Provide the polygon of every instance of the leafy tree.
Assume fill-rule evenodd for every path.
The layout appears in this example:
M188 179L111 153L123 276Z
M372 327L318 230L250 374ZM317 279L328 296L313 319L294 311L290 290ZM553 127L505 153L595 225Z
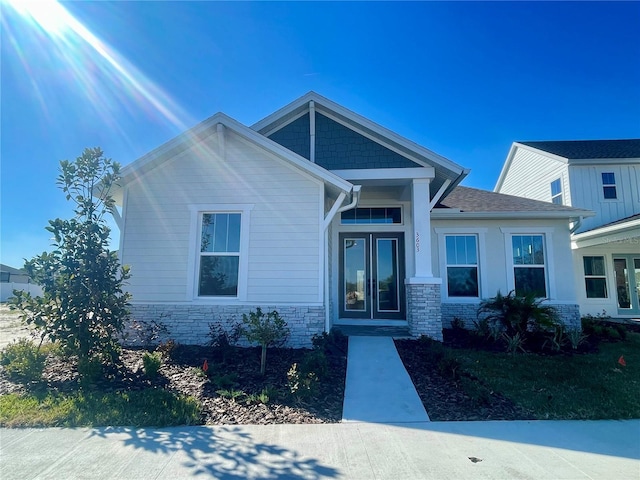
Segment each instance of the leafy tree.
M130 276L128 267L120 265L116 253L109 250L109 230L104 216L116 205L110 193L119 178L119 164L104 157L101 148L86 149L74 162L60 161L60 173L56 183L66 195L66 199L75 204L74 217L68 220L50 220L47 230L53 234L53 252L46 252L25 262L25 269L32 278L43 287L43 295L34 297L22 291L14 291L14 296L10 301L11 307L21 312L23 320L35 326L42 336L59 342L67 354L78 356L78 369L81 376L93 375L97 370L102 371L101 365L112 363L117 360L119 349L117 337L122 331L127 316L130 294L123 292L123 285Z
M242 315L243 326L241 328L241 334L250 342L255 342L261 345L261 369L260 373L264 375L266 367L266 363L267 347L281 345L285 341L289 334L289 329L285 320L275 310L266 314L263 313L260 307L256 307L256 312L251 311L247 317L246 313Z

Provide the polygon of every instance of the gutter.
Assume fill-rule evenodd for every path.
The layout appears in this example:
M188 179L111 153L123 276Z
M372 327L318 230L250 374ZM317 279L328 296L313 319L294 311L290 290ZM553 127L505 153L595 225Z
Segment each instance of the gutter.
M582 224L584 218L583 216L579 216L572 227L571 226L570 233L571 235L575 233L575 232Z

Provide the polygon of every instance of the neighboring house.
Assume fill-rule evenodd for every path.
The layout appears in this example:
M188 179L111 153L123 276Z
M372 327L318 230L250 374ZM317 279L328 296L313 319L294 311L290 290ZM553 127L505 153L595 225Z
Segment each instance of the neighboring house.
M572 245L577 296L582 314L598 315L604 312L612 317L629 318L640 318L640 139L624 140L555 141L517 142L513 144L495 188L496 192L518 195L533 199L592 210L597 215L577 221L572 228Z
M6 302L13 294L13 290L22 290L30 293L35 296L43 295L42 288L38 285L34 284L30 278L24 270L17 269L0 263L0 302Z
M209 323L238 321L242 314L260 307L266 311L276 308L291 328L290 346L309 345L312 336L339 324L402 325L415 337L424 334L440 340L443 326L457 316L471 325L480 300L515 289L520 293L533 290L559 308L566 322L575 324L579 319L573 277L565 278L571 267L569 223L592 213L588 211L458 186L470 171L317 94L310 92L249 128L220 112L122 169L121 187L114 193L119 210L113 212L121 232L119 254L123 263L131 266L132 313L138 320L160 320L169 327L172 337L181 342L205 342Z

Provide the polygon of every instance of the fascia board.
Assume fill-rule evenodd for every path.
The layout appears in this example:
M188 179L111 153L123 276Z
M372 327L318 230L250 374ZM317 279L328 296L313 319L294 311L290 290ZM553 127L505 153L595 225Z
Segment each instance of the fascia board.
M610 166L618 164L640 164L640 158L596 158L594 159L570 159L569 162L570 165L605 165Z
M306 94L281 108L259 121L250 126L250 130L259 131L263 129L279 119L288 115L313 100L321 96L312 91L311 91Z
M512 162L518 149L521 149L536 153L568 165L569 160L565 157L553 154L546 151L517 142L513 142L496 184L493 191L499 193Z
M248 127L245 126L228 116L222 114L220 122L242 137L280 157L304 171L330 184L343 191L350 192L353 186L351 183L334 174L320 166L315 164L275 142L267 138Z
M277 155L299 168L309 173L313 176L331 184L341 190L350 192L353 185L340 177L292 152L284 147L245 126L223 113L219 112L187 131L170 140L122 169L121 174L121 185L125 185L134 179L139 177L139 173L144 173L161 164L181 151L200 142L209 136L216 133L215 125L220 123L237 134ZM200 136L208 130L211 130L208 135Z
M640 228L640 219L632 220L628 222L621 223L614 225L599 228L585 232L573 235L574 241L578 242L582 240L599 237L599 236L616 234L625 232L636 228Z
M193 145L216 133L215 126L220 120L223 114L219 112L188 130L178 135L150 152L135 160L121 169L121 178L124 184L128 183L134 177L141 172L150 170L178 153L176 150L181 150ZM202 136L208 129L212 130L208 135ZM197 141L193 139L197 137Z
M431 213L432 219L546 219L575 218L589 216L593 216L595 213L588 211L555 212L543 211L521 212L462 212L458 211L450 212L439 212L435 208Z

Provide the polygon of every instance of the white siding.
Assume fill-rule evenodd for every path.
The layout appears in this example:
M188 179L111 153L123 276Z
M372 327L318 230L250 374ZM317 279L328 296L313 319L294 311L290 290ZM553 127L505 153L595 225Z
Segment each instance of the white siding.
M551 234L546 236L547 278L547 287L554 286L551 300L555 302L575 302L575 290L568 220L530 220L526 221L512 220L445 220L432 218L432 260L434 268L434 276L443 278L443 288L446 288L446 274L442 267L444 263L439 254L440 248L438 235L436 231L445 232L455 229L465 228L466 234L471 234L473 230L484 231L486 249L483 253L479 244L481 286L484 282L485 288L480 294L482 298L494 297L499 289L504 295L513 289L515 285L508 283L507 272L510 264L508 259L512 255L512 251L505 251L505 235L500 228L522 228L533 234L551 230ZM450 302L461 303L458 298ZM550 256L553 260L553 265L549 263Z
M632 215L640 213L640 164L606 164L608 165L590 166L572 165L569 170L569 176L572 187L572 206L596 211L596 217L586 218L577 233L594 228ZM604 199L601 172L613 172L615 175L617 195L617 199Z
M198 238L191 230L189 205L224 204L254 204L250 214L246 302L291 303L317 303L320 298L320 231L322 203L322 184L227 131L225 140L226 160L219 160L215 136L209 137L205 142L164 163L127 187L121 261L132 266L132 275L129 288L136 302L181 302L193 300L194 293L187 290L189 272L195 259L189 258L190 238Z
M510 167L500 188L499 193L514 195L542 201L551 202L551 192L550 183L560 178L562 184L563 204L570 205L568 169L567 164L560 161L523 148L517 148Z

